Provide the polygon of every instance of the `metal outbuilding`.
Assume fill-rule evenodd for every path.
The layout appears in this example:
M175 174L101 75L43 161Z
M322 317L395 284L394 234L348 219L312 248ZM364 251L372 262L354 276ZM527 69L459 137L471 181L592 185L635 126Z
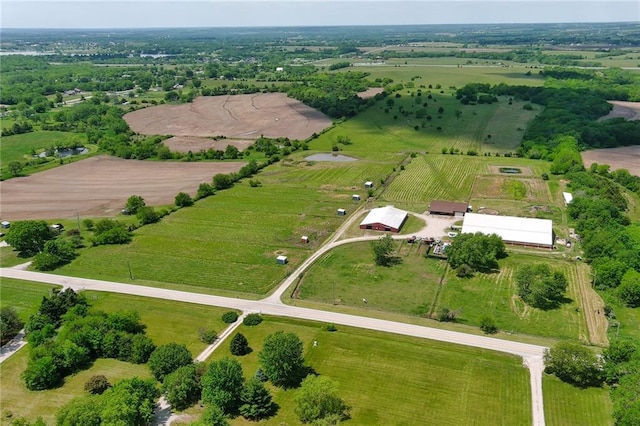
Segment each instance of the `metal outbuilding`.
M534 247L549 248L553 248L554 236L552 220L544 219L528 218L508 216L491 215L472 213L467 213L464 218L462 229L462 233L474 233L479 232L487 235L496 234L500 236L505 243Z
M404 210L398 209L390 205L385 207L373 209L371 211L360 224L360 229L367 229L381 231L399 232L408 217L408 213Z

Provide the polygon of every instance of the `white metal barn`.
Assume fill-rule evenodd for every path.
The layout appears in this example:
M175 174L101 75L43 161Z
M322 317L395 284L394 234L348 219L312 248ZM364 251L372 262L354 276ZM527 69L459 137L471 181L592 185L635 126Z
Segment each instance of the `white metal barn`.
M467 213L464 217L462 229L462 233L474 233L478 232L489 235L496 234L500 236L506 244L514 244L533 247L552 248L554 240L553 225L552 220L545 219L527 218L507 216L489 215L473 213Z
M390 205L385 207L373 209L370 212L360 224L360 229L368 229L382 231L399 232L400 228L402 227L408 216L406 211L398 209Z

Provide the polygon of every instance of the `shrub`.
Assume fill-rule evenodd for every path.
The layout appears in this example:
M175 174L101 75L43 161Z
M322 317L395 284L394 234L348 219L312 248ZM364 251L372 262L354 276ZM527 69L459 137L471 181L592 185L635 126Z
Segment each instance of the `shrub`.
M482 331L486 334L493 334L497 333L498 329L497 324L496 326L495 321L492 317L488 316L486 316L481 319L480 327Z
M104 375L92 375L89 379L84 386L84 390L91 394L95 394L99 395L111 387L111 385L108 380Z
M213 330L202 328L201 327L198 331L199 338L203 343L210 344L214 343L218 338L217 333Z
M225 312L222 316L222 321L225 323L230 324L236 322L238 318L238 314L234 311L227 311L229 312Z
M456 268L456 276L460 277L461 278L468 278L473 276L474 274L473 268L471 268L468 264L464 263L466 264L462 264Z
M337 331L337 328L334 323L329 323L325 325L324 328L325 331L333 332Z
M180 192L176 195L175 200L175 205L179 207L185 207L193 205L194 201L193 200L189 194L182 192Z
M233 355L240 356L246 355L252 351L248 344L248 340L246 338L242 333L237 333L233 338L230 344L230 351Z
M255 326L260 324L263 320L260 314L256 313L251 313L246 316L243 321L243 324L247 326Z

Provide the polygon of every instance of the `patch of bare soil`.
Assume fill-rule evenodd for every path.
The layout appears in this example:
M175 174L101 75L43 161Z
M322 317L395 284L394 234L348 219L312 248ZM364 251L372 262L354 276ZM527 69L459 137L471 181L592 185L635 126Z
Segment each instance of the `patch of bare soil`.
M240 139L217 139L200 137L180 136L174 136L164 141L164 145L168 147L173 152L177 152L186 153L190 151L195 153L202 150L206 151L210 149L224 151L228 145L234 146L241 151L245 149L254 143L254 140Z
M607 346L609 342L607 336L608 321L605 315L604 306L604 302L591 285L589 265L581 263L576 263L576 281L578 286L577 290L579 298L578 302L582 308L585 318L589 341L592 345Z
M123 117L135 132L148 135L164 135L210 137L221 135L231 138L256 139L262 135L269 138L286 137L292 139L303 140L331 125L332 121L322 113L296 100L289 98L284 93L259 93L244 95L231 95L196 98L192 103L177 105L163 105L142 109L127 114Z
M627 120L640 120L640 102L614 101L607 101L613 105L613 109L605 116L600 118L599 120L604 120L613 118L617 118L621 117Z
M368 99L372 98L376 95L383 92L385 88L370 88L366 90L357 94L360 98L364 99Z
M626 169L632 174L640 177L640 144L631 146L603 149L591 150L582 152L582 158L584 163L587 168L593 163L606 164L611 166L611 170Z
M185 192L195 196L199 184L205 182L209 183L215 174L237 172L246 162L159 162L128 160L105 156L97 156L38 173L31 176L11 179L0 183L0 191L2 195L2 208L1 215L3 220L46 219L59 219L80 217L95 217L114 216L120 212L129 196L134 195L141 195L149 206L173 204L176 193Z

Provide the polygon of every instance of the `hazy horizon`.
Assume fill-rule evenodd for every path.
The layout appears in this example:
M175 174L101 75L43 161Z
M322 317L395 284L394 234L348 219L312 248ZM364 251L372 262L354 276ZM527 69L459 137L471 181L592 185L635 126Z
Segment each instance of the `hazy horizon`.
M293 0L269 1L265 0L205 1L178 0L166 1L141 0L131 1L88 0L68 1L45 0L0 0L1 15L0 26L4 29L119 29L269 27L299 27L466 24L626 23L640 21L640 1L564 0L517 0L455 0L451 1L431 0L397 1L379 0L327 0L323 1Z

